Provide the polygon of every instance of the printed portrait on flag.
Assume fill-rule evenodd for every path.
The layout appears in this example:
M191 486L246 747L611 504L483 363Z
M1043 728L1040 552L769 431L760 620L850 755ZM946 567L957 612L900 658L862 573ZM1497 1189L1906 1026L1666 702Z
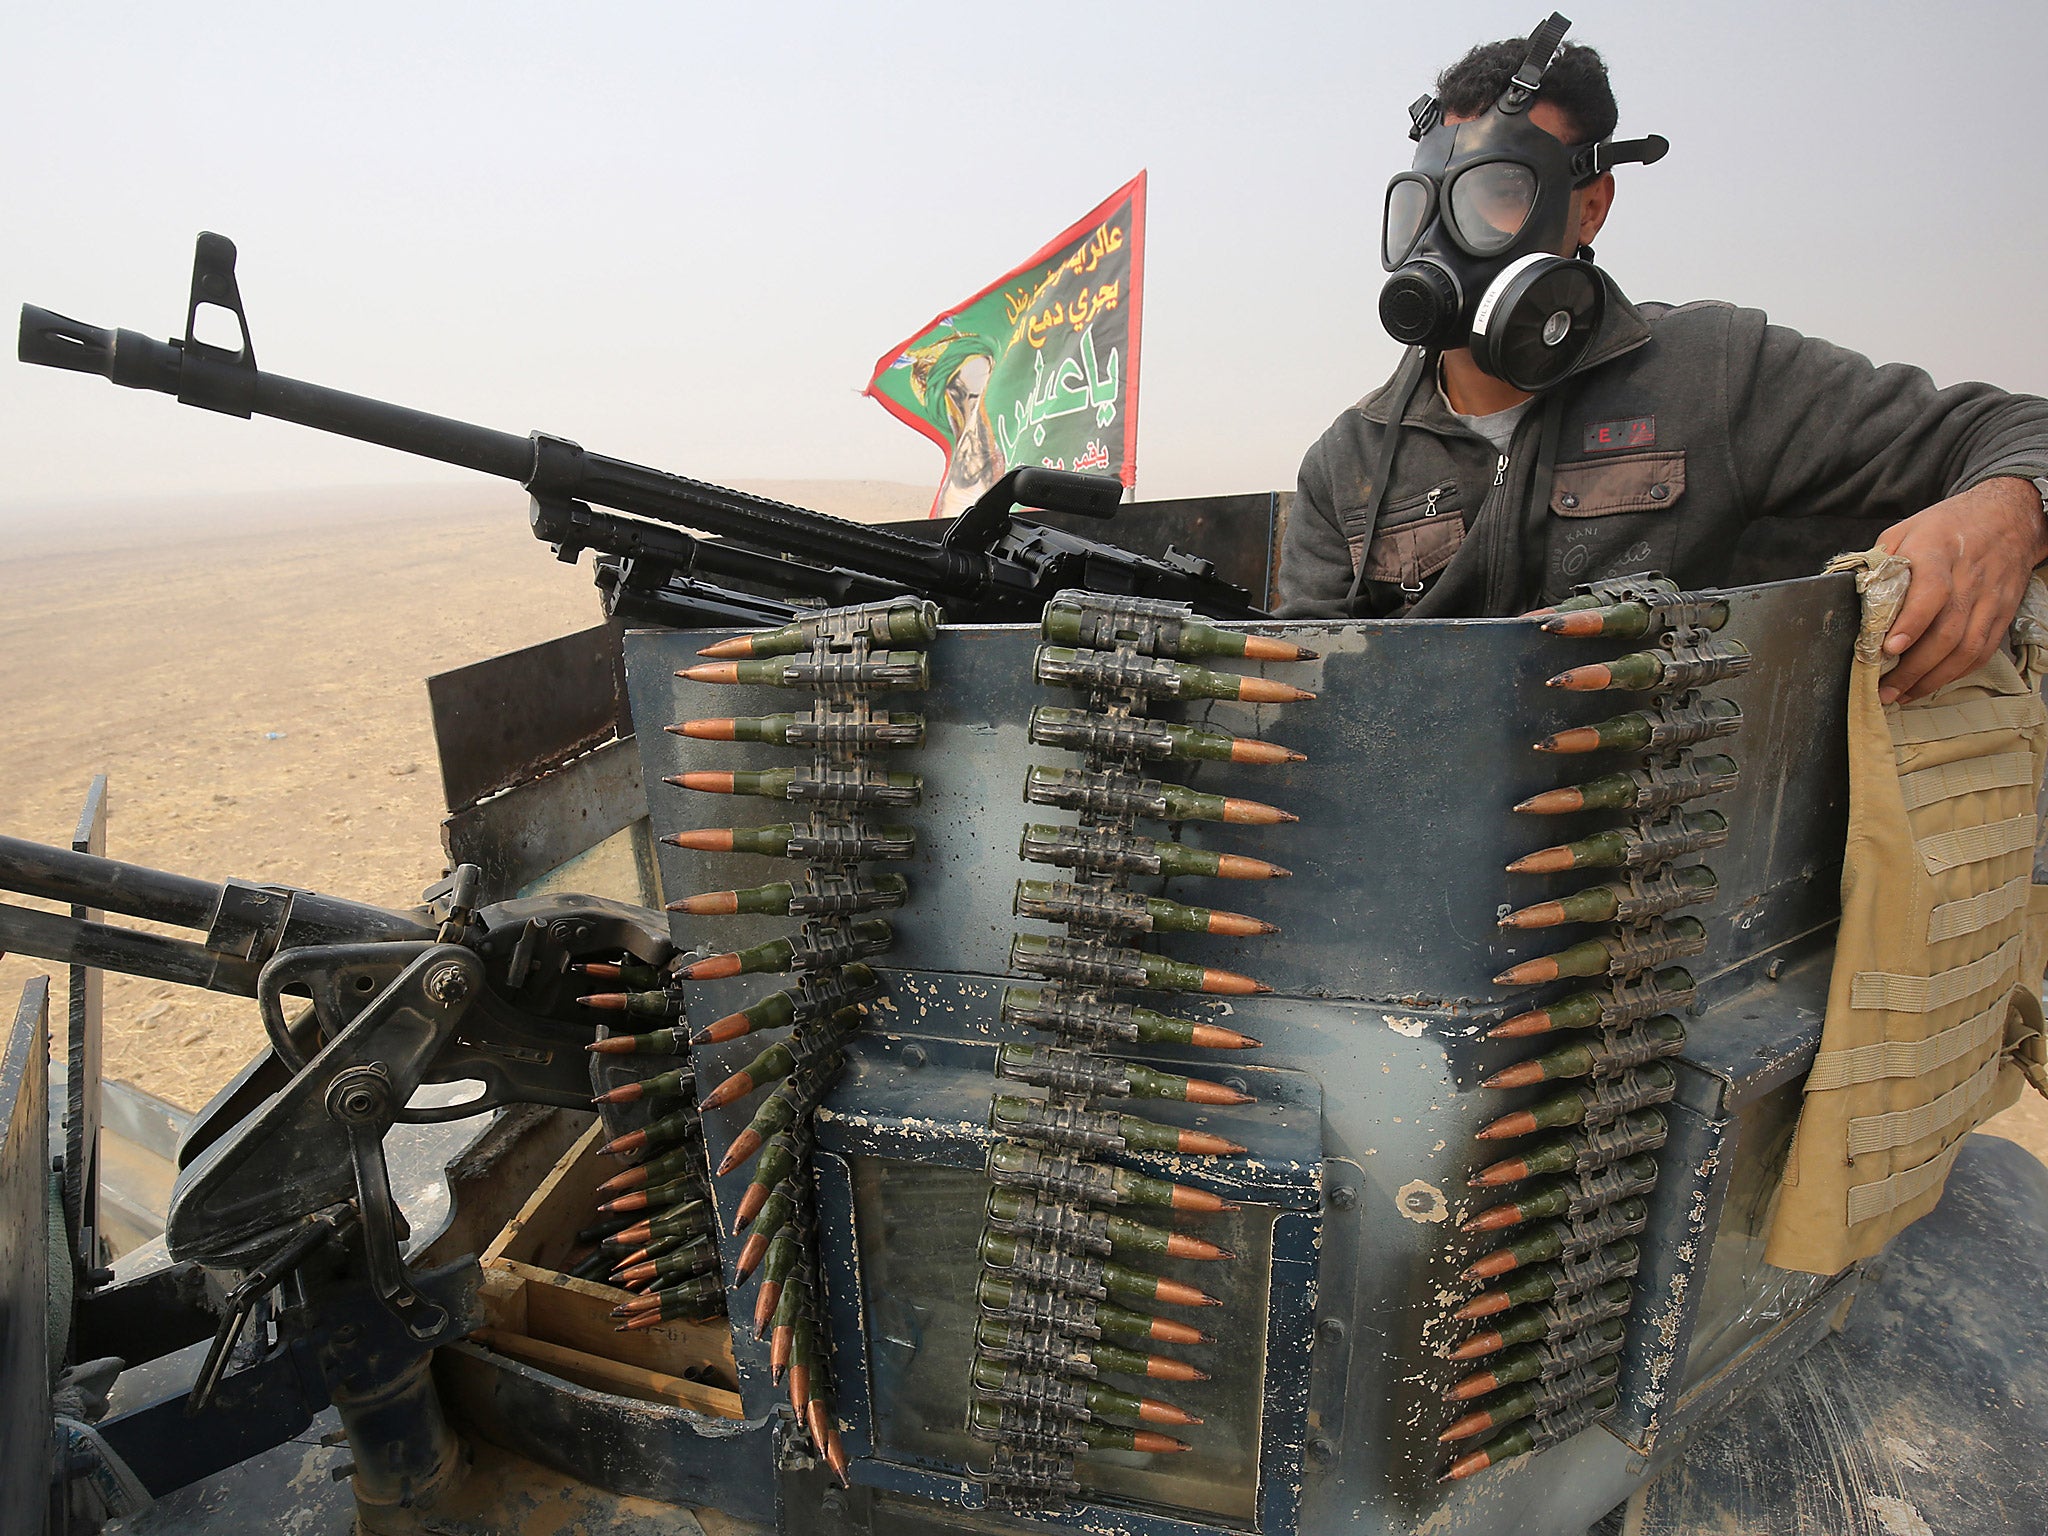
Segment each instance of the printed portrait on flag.
M866 390L893 414L938 443L947 454L946 472L931 510L934 517L955 516L1012 467L1035 465L1117 475L1126 487L1134 486L1145 179L1143 172L1024 263L938 318L880 359Z

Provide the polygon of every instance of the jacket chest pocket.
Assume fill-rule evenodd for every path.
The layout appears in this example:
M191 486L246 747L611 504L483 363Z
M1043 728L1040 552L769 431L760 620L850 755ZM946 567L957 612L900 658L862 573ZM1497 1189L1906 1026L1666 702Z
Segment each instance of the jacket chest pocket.
M1365 580L1397 587L1406 595L1402 607L1418 596L1427 580L1447 565L1465 538L1464 518L1456 506L1458 487L1451 480L1418 494L1391 501L1384 507L1367 551L1363 506L1341 510L1354 572L1363 558Z
M1670 515L1683 503L1686 487L1685 453L1677 452L1629 454L1556 466L1549 501L1546 602L1557 600L1576 583L1667 566L1676 552L1677 519Z

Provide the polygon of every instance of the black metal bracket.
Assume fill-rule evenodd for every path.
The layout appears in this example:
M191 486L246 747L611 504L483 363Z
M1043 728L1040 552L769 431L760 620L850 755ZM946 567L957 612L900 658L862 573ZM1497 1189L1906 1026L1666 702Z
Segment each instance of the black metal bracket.
M258 376L248 324L235 272L236 249L232 241L215 233L201 232L196 243L177 395L180 402L244 418L251 418ZM240 346L232 351L199 341L195 330L201 306L213 306L231 313L239 330Z

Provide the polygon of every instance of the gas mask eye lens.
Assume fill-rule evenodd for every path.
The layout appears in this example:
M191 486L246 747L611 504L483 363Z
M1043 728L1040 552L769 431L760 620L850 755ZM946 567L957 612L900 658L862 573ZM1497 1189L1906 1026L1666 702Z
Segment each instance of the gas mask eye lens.
M1407 256L1421 235L1429 217L1435 191L1427 181L1411 176L1400 176L1391 181L1388 188L1383 229L1383 265L1390 270L1399 265Z
M1537 176L1530 167L1513 162L1497 161L1474 166L1459 174L1449 188L1450 215L1459 241L1476 256L1494 255L1510 246L1521 232L1536 204Z

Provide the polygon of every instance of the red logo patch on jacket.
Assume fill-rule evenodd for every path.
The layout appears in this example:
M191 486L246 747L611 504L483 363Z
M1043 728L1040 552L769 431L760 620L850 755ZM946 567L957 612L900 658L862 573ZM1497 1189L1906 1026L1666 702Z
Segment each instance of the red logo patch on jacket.
M1591 423L1585 428L1583 450L1589 453L1646 447L1654 444L1656 439L1654 414L1625 420Z

